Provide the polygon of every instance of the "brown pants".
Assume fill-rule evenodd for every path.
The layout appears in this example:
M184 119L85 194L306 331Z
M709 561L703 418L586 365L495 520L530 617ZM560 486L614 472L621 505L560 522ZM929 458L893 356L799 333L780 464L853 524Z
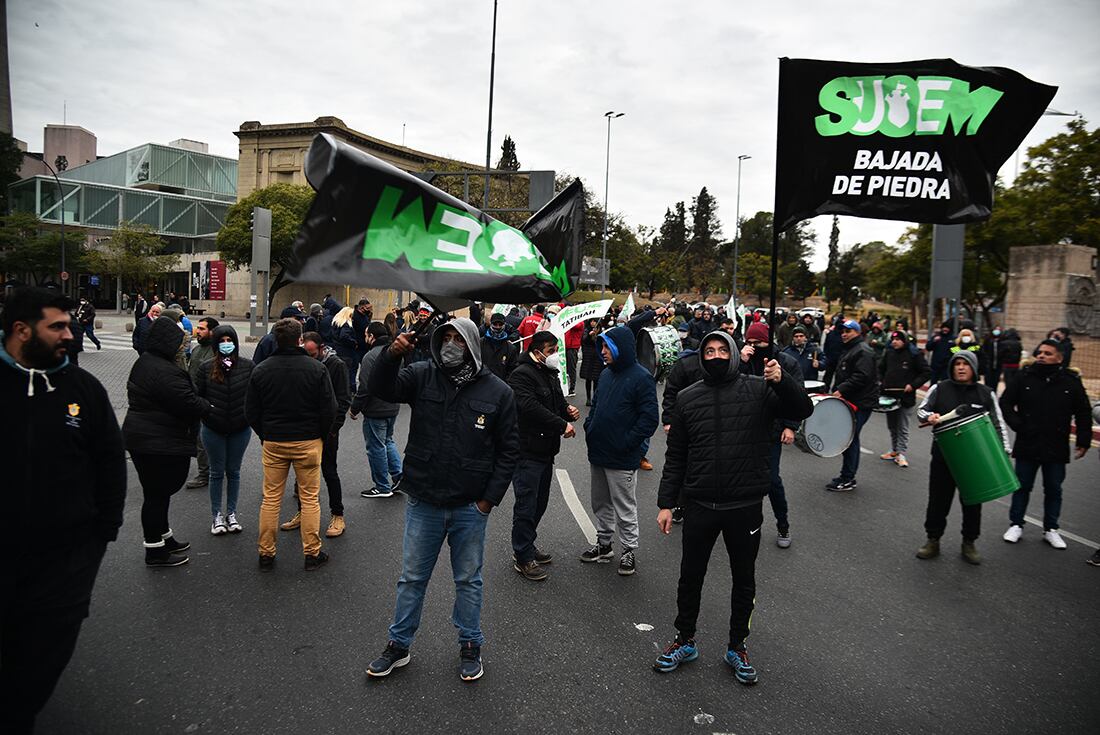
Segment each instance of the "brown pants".
M304 555L314 556L321 550L319 493L322 440L318 438L313 440L284 442L264 441L262 452L263 474L263 495L259 519L259 554L273 557L276 552L276 541L281 503L290 467L294 467L301 505L301 519L300 532Z

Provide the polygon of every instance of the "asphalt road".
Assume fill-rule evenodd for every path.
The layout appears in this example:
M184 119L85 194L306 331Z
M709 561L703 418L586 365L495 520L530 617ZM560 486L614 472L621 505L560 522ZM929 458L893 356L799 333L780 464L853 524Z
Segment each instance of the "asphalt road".
M865 454L856 492L836 495L822 489L841 464L785 448L782 469L791 508L793 547L778 549L767 503L749 650L761 682L751 689L738 684L723 661L729 598L728 564L720 543L711 563L697 636L701 657L669 675L651 671L652 660L673 635L680 529L665 538L656 529L656 494L665 446L657 435L649 455L657 468L640 476L641 544L635 577L618 577L613 564L581 565L575 557L588 543L556 480L538 546L556 555L547 582L529 582L511 570L510 497L493 513L488 526L483 619L485 677L472 684L459 681L457 635L449 619L454 594L445 554L436 569L410 664L385 680L365 681L364 666L385 647L400 563L404 499L360 499L370 480L358 422L346 423L340 449L348 532L324 543L333 560L317 573L303 573L297 533L281 533L277 569L268 575L256 571L256 520L260 498L260 443L253 439L245 459L240 511L244 534L211 537L207 490L183 490L174 497L170 519L177 536L193 543L190 565L157 571L144 568L139 516L141 490L132 468L124 527L107 554L75 656L38 723L42 733L300 733L401 732L758 733L1099 732L1096 607L1100 600L1100 570L1083 563L1094 548L1072 540L1067 551L1055 551L1041 541L1041 529L1029 524L1019 545L1006 545L1007 503L993 502L984 507L983 564L973 568L958 556L959 511L953 508L941 558L922 562L913 556L923 537L930 437L916 430L907 471L876 458L889 444L884 418L876 414L863 431ZM1062 528L1085 539L1100 539L1097 454L1068 468ZM81 365L103 379L121 416L132 351L107 349L82 356ZM586 509L589 495L583 438L567 441L559 460ZM405 408L397 427L403 449L408 417ZM1041 515L1041 492L1033 497L1029 515ZM106 344L124 345L129 336L117 332ZM329 517L322 489L323 526ZM288 495L283 518L294 512Z

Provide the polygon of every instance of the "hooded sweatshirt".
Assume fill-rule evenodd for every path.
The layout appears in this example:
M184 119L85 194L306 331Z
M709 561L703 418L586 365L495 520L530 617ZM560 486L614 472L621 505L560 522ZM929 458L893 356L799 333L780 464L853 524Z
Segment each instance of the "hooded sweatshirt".
M713 510L727 510L759 503L771 488L770 453L774 440L773 425L776 420L801 421L813 412L813 403L787 370L781 371L781 381L776 384L766 383L762 377L740 374L741 364L734 339L723 331L708 334L705 341L717 337L729 343L731 355L726 372L718 376L707 374L701 354L697 355L703 379L680 391L672 410L665 462L658 497L659 508L673 508L688 500Z
M600 467L629 470L637 469L645 451L645 443L658 428L659 410L654 377L636 361L636 334L627 326L618 326L597 336L597 348L607 345L614 358L601 375L593 399L591 408L584 422L589 463Z
M484 500L495 506L502 502L520 454L515 401L512 389L482 365L478 330L470 319L456 318L434 330L430 338L431 360L419 361L401 369L401 360L388 349L381 351L369 377L367 389L370 395L392 403L408 403L412 408L408 441L405 449L402 489L414 498L443 507L456 507ZM453 326L462 337L468 349L467 360L460 369L443 368L440 353L444 331ZM460 382L453 379L458 371L471 372L469 379Z
M988 412L1000 437L1006 452L1011 452L1011 447L1005 429L1005 422L995 395L991 388L977 382L978 376L978 360L976 355L967 349L953 354L948 364L948 379L939 382L931 388L917 409L917 416L920 421L925 422L934 414L944 414L962 407L961 415L969 415L983 411ZM970 383L960 383L954 380L952 373L954 364L960 360L967 362L973 370L973 377ZM932 450L933 457L941 457L939 447L933 441Z
M204 425L211 430L224 435L238 432L248 427L248 422L245 416L245 404L248 386L254 365L252 361L239 354L239 338L233 327L220 324L212 333L211 345L215 350L214 356L206 360L195 372L196 394L212 403L211 411L203 420ZM228 358L230 366L225 365L226 357L218 351L218 345L225 336L231 337L234 351ZM219 367L221 381L214 379L214 365Z
M5 463L6 500L11 518L30 519L46 511L49 515L50 533L43 533L34 523L12 523L2 539L7 559L16 560L20 554L42 555L61 548L72 548L92 541L104 543L115 539L122 523L127 481L127 474L121 434L107 392L94 376L63 359L59 365L43 370L24 368L4 349L4 333L0 330L0 399L5 419L0 424L0 440L10 461Z

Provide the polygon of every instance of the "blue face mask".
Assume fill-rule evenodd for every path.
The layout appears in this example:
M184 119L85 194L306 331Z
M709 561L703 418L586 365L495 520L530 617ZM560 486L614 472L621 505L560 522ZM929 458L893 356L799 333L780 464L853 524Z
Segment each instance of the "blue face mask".
M218 346L219 352L223 355L227 356L232 355L236 348L234 344L230 342L221 342Z

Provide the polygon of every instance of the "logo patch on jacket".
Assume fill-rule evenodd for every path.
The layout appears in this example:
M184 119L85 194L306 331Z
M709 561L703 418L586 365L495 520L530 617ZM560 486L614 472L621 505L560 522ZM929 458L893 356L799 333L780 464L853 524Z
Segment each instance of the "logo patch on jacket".
M70 403L67 407L68 416L65 423L70 427L79 429L81 426L81 419L79 418L80 406L78 403Z
M475 428L482 430L484 430L486 421L484 413L476 418Z

